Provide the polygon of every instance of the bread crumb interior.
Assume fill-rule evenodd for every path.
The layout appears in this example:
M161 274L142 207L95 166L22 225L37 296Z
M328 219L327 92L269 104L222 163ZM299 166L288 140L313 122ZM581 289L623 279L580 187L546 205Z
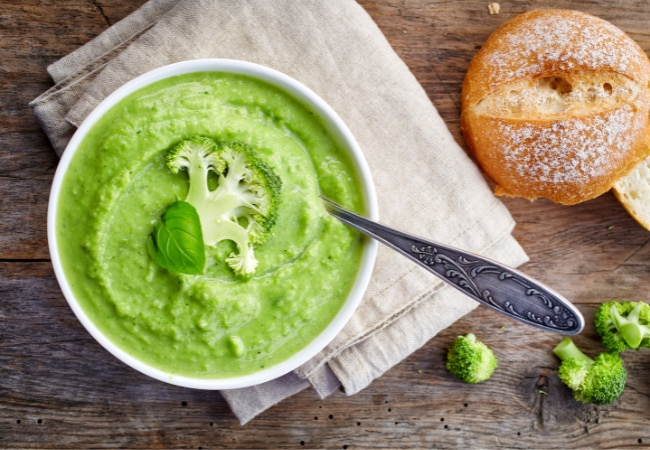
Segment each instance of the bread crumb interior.
M544 117L551 118L556 115L569 113L582 114L593 114L599 111L606 111L616 107L623 103L633 103L634 99L640 94L641 88L636 82L620 74L610 73L601 74L593 73L582 73L576 76L550 75L528 80L521 80L504 86L492 92L477 105L476 112L480 115L507 118L519 118Z

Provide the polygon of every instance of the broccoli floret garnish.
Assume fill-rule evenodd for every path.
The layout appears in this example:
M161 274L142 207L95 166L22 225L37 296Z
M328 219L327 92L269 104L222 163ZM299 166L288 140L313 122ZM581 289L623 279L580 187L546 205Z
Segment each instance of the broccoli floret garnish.
M637 350L650 347L650 305L643 302L621 301L609 301L600 305L594 316L594 324L597 332L600 336L603 344L608 350L618 353L631 349Z
M493 352L489 347L477 339L473 332L463 336L458 336L449 350L447 354L446 368L453 376L464 382L475 384L486 380L490 378L497 366L498 361Z
M226 258L226 262L236 274L247 277L254 273L258 263L254 253L254 245L263 242L276 222L277 210L281 185L281 181L268 164L259 159L252 147L243 143L235 142L218 144L208 137L192 137L182 141L171 149L167 155L167 165L174 174L185 169L189 178L189 188L185 201L195 208L199 217L205 246L214 246L219 242L225 240L233 241L237 247L237 251L232 253ZM216 187L211 188L211 180Z
M561 381L572 390L573 397L577 400L584 403L592 403L598 405L604 405L612 403L622 395L626 384L627 374L620 356L615 353L601 353L594 359L589 358L580 350L570 338L565 338L552 350L562 361L558 370L558 376Z

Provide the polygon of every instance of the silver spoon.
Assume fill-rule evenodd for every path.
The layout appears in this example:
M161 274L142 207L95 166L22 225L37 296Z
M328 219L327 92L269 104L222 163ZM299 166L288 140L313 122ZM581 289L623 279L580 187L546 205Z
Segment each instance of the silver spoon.
M539 282L512 268L478 255L412 236L385 226L356 214L327 199L323 198L327 211L344 223L376 239L404 255L475 300L509 317L541 329L568 335L580 334L584 326L584 320L578 309L567 300Z

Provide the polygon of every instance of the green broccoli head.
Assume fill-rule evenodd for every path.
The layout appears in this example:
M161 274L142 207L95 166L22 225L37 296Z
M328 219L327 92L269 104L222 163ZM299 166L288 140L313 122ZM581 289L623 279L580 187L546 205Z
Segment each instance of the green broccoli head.
M619 355L615 353L602 353L592 360L581 351L570 338L565 338L557 345L553 351L562 361L558 370L558 376L561 381L570 388L575 399L584 403L592 403L598 405L610 404L619 398L624 391L627 378L627 373L624 367L623 362Z
M470 333L464 336L458 336L449 350L447 355L446 368L452 375L462 381L473 384L481 382L490 378L497 366L498 361L493 352L489 347L477 339L474 334Z
M610 351L619 353L625 350L645 348L650 347L650 305L644 302L618 301L609 301L600 305L594 316L594 324L597 332L600 336L604 346Z
M237 274L248 277L254 273L257 265L253 247L267 238L276 221L281 185L281 181L269 165L259 159L252 147L243 143L235 142L218 144L206 137L192 137L184 140L171 149L167 156L167 164L172 172L177 173L183 170L187 172L189 180L189 188L185 201L195 207L199 216L205 245L214 246L220 241L229 240L236 244L237 249L225 261Z

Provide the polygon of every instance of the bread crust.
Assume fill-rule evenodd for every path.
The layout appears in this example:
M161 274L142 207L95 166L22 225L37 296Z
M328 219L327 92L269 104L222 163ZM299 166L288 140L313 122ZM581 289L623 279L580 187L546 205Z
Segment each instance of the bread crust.
M496 184L495 194L534 199L544 197L561 204L574 204L594 198L609 190L616 181L631 171L636 164L650 154L650 125L650 60L638 44L611 23L582 12L567 10L540 10L519 15L506 23L493 33L471 61L462 88L461 128L468 146L479 164Z

